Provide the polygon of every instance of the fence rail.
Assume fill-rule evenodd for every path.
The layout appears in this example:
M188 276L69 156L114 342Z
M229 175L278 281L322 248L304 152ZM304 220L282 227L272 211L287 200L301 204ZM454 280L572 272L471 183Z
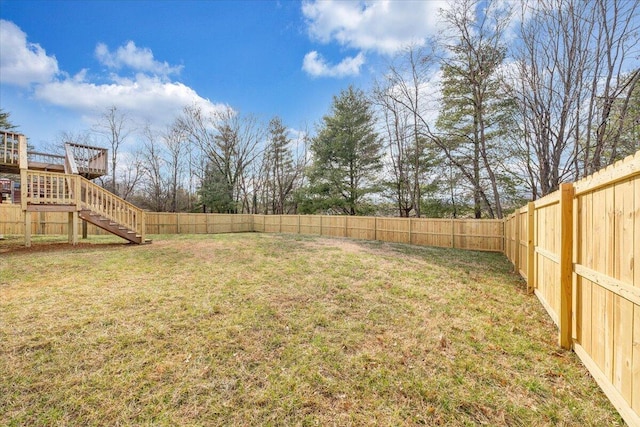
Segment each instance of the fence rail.
M213 234L243 232L249 232L253 231L253 215L210 214L196 213L166 213L146 212L146 231L150 234Z

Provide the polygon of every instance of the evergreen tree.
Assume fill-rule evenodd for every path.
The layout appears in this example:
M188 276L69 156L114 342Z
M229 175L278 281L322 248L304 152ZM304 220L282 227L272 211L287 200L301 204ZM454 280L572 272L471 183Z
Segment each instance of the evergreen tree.
M289 212L291 198L298 172L295 166L290 146L291 142L286 129L279 117L275 117L270 121L268 131L268 144L265 151L264 162L264 166L265 186L264 190L265 196L265 212L270 212L274 214L284 214Z
M310 149L313 157L313 163L308 173L309 185L301 210L306 211L333 211L350 215L365 214L369 209L366 202L366 196L378 191L377 176L381 169L382 143L378 135L374 130L374 118L370 103L361 90L350 87L333 100L330 114L323 117L323 122L316 137L312 141Z
M233 193L233 188L228 181L227 177L216 167L211 164L206 168L206 174L199 192L201 202L203 206L211 212L220 213L237 213L237 206L234 200Z
M515 102L503 92L498 72L499 68L504 61L506 50L502 42L502 32L508 20L497 11L482 14L482 19L472 19L478 8L478 2L468 0L444 16L460 32L460 36L448 49L452 55L442 63L442 102L437 126L444 136L442 147L450 161L458 168L473 189L474 217L481 218L483 206L491 217L503 218L498 169L501 155L496 151L511 125L510 121L515 109Z
M9 131L16 129L17 127L16 125L12 124L10 120L9 121L10 114L9 112L5 112L4 110L0 108L0 130Z

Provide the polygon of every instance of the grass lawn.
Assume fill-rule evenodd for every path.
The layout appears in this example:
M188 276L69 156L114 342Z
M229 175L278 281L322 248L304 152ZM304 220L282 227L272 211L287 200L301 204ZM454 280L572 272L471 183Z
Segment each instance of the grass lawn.
M623 425L622 420L573 353L558 349L556 329L535 297L526 296L525 288L503 255L352 240L254 233L219 235L155 236L152 246L118 245L119 240L99 236L75 248L36 238L31 249L21 248L22 240L0 240L0 425L385 425L501 425L518 426L565 425L586 426Z

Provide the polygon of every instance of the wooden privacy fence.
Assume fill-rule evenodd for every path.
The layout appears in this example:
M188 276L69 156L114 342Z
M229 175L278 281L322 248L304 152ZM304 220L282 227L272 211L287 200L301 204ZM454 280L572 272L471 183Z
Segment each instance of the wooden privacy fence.
M503 252L504 236L503 232L504 222L500 220L402 218L342 216L303 215L254 215L254 231L272 233L291 233L372 240L473 250Z
M146 212L146 234L206 234L248 232L266 232L291 233L372 240L495 252L503 252L504 234L503 236L504 221L498 220L398 218L305 215L254 215L183 213L164 213ZM41 212L32 216L31 234L62 235L67 233L68 221L66 213L58 212ZM17 235L24 234L24 217L19 205L0 204L0 234ZM107 233L89 223L87 233L94 235Z
M31 215L31 234L36 235L68 235L68 212L38 212ZM0 205L0 235L25 235L25 224L24 213L20 205L4 203ZM95 235L105 235L109 233L91 224L87 225L88 234ZM81 224L80 218L77 224Z
M225 233L248 232L253 231L253 220L252 215L246 214L215 214L193 213L158 213L150 212L146 214L146 229L148 234L212 234Z
M245 215L174 213L162 213L146 212L146 234L209 234L243 232L253 231L253 220L252 215ZM68 216L66 212L39 212L31 215L31 233L43 235L66 235L68 231ZM24 235L24 217L20 205L6 204L0 204L0 235ZM105 235L109 233L91 224L87 224L87 235ZM77 223L81 224L80 218Z
M505 253L517 270L527 281L528 287L539 299L559 329L559 343L564 347L573 349L629 425L640 426L640 271L635 262L640 259L640 152L577 183L562 185L560 190L524 207L505 220Z

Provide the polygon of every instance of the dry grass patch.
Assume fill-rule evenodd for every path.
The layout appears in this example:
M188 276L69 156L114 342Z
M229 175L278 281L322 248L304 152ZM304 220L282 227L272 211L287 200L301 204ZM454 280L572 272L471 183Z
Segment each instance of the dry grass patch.
M118 245L104 237L78 248L7 251L0 254L0 423L4 425L520 425L621 425L621 419L573 354L557 349L555 329L536 299L526 295L523 286L502 255L291 235L242 234L238 235L156 236L150 246Z

